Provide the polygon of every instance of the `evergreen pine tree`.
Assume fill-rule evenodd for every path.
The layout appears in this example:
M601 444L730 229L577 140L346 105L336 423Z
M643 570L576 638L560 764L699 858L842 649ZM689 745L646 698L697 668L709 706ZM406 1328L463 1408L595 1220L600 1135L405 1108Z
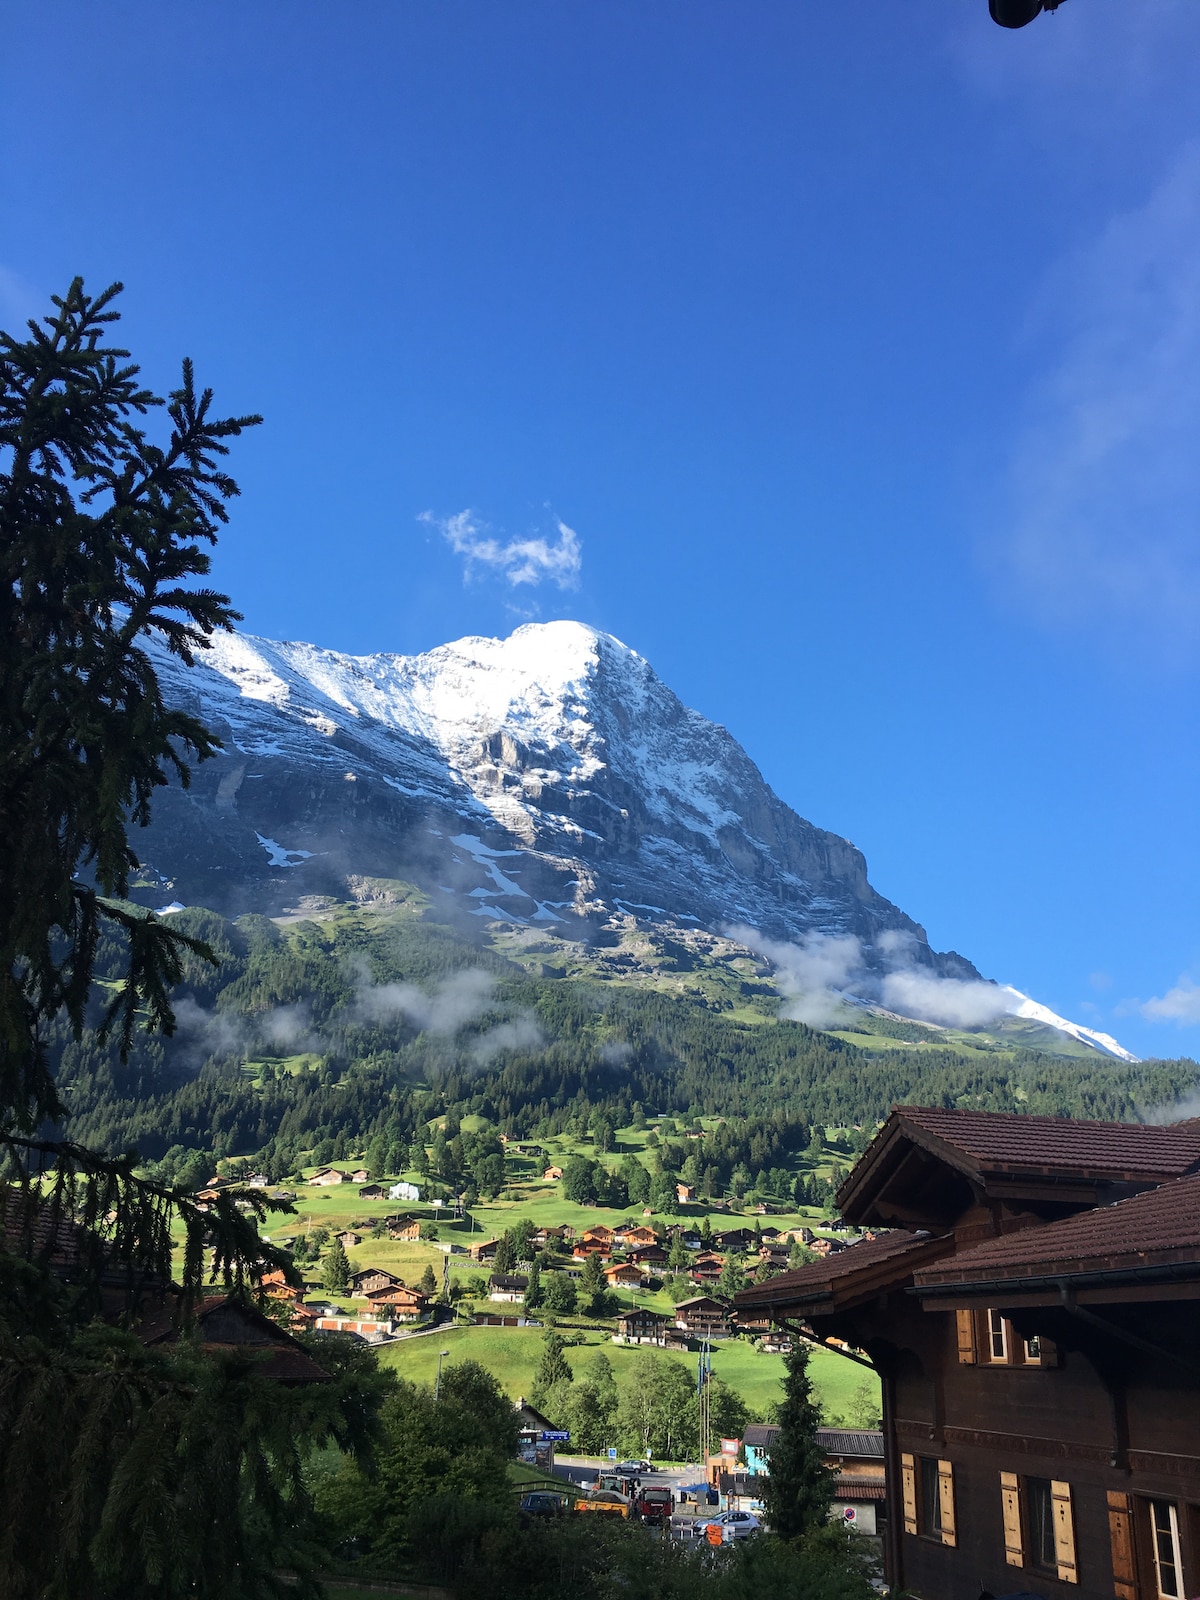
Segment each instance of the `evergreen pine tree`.
M604 1291L605 1282L601 1260L598 1252L589 1252L580 1274L579 1289L581 1296L587 1301L589 1309Z
M565 1340L556 1332L550 1329L545 1335L542 1354L535 1377L536 1392L544 1393L560 1382L572 1382L574 1377L572 1369L564 1354Z
M535 1254L531 1265L523 1303L528 1310L536 1310L542 1302L543 1294L541 1283L541 1265L540 1256Z
M349 1290L350 1264L346 1252L340 1240L335 1238L324 1261L322 1269L322 1286L328 1293L344 1295Z
M815 1435L822 1422L819 1406L814 1399L808 1369L810 1347L795 1339L792 1352L787 1356L783 1399L778 1406L774 1420L781 1430L770 1446L770 1473L763 1487L764 1506L772 1529L781 1539L793 1540L826 1524L834 1496L835 1475L825 1464L824 1452Z
M431 1264L427 1264L418 1285L420 1292L430 1296L436 1295L438 1287L436 1277Z

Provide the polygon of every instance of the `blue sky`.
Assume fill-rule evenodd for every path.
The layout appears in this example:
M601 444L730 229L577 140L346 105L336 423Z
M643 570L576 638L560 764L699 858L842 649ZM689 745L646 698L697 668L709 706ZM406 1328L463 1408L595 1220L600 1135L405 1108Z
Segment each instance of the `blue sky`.
M1018 34L991 26L984 0L593 3L155 4L1 4L0 315L10 328L72 277L126 281L124 333L154 385L165 389L188 353L225 408L267 417L234 458L243 493L216 567L254 631L357 651L406 650L569 615L611 631L646 655L685 700L728 726L797 811L860 845L879 889L986 972L1148 1054L1200 1053L1200 851L1197 846L1200 571L1200 7L1190 0L1073 0Z

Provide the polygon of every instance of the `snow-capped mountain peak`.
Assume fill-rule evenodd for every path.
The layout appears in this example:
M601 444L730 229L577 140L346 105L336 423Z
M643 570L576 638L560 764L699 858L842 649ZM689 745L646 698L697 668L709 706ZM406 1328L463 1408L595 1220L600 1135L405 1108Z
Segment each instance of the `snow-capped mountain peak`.
M728 730L684 706L641 655L615 638L576 621L525 624L503 639L467 637L418 655L353 656L304 643L271 641L246 634L219 635L193 670L151 645L166 697L197 711L225 741L224 755L200 768L191 791L171 790L158 805L146 857L182 899L235 910L276 908L300 892L345 894L347 881L365 876L416 881L447 913L578 931L588 938L613 918L656 920L717 931L741 924L774 941L853 940L866 970L885 970L887 949L903 945L908 963L936 979L978 983L979 975L964 957L930 950L923 929L869 886L864 858L847 840L807 823L779 799Z

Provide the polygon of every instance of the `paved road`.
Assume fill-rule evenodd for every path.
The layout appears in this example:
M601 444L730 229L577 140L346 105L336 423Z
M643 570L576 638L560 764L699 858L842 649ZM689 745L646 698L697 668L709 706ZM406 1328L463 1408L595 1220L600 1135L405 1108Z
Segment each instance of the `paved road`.
M557 1455L555 1472L578 1484L593 1481L600 1471L612 1469L616 1464L605 1458ZM703 1472L699 1465L679 1467L657 1468L639 1476L642 1483L668 1486L677 1491L682 1486L703 1481Z

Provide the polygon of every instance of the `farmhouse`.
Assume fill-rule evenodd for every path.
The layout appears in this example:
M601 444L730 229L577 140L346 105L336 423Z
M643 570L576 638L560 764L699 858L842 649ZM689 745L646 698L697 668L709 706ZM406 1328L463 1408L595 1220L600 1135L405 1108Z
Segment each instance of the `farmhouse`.
M1180 1600L1200 1588L1196 1511L1200 1504L1200 1375L1194 1338L1200 1311L1200 1125L1144 1126L959 1110L902 1107L895 1109L838 1192L841 1214L859 1228L903 1227L741 1292L736 1306L781 1322L805 1321L821 1339L837 1338L866 1353L883 1378L887 1493L886 1568L890 1587L922 1596L1025 1591L1084 1600Z
M472 1259L478 1262L484 1262L494 1259L499 1243L498 1239L492 1238L468 1245L468 1252Z
M418 1241L420 1237L421 1221L415 1217L410 1219L397 1219L387 1224L387 1229L390 1239L408 1242Z
M555 1165L548 1165L543 1172L543 1181L558 1181L562 1179L563 1175L563 1169Z
M335 1237L345 1250L361 1244L363 1238L359 1234L349 1230L338 1233Z
M382 1199L385 1195L385 1191L381 1184L367 1184L360 1187L358 1196L362 1199Z
M308 1186L330 1186L340 1184L345 1181L345 1175L342 1171L332 1168L322 1168L315 1173L307 1180Z

